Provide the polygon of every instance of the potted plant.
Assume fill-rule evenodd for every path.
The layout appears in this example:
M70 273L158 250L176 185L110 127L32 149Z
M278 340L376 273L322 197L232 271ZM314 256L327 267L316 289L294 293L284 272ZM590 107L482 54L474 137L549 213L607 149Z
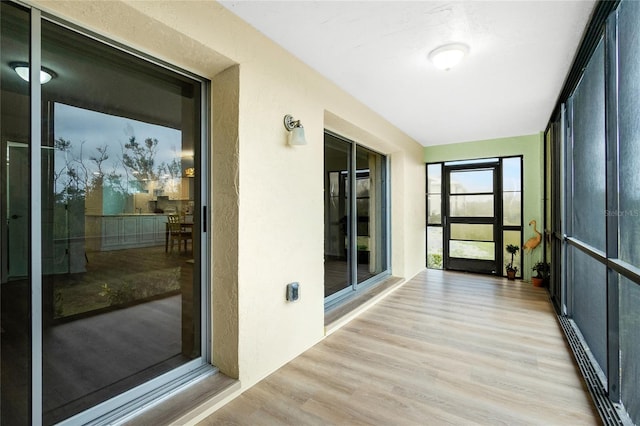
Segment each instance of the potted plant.
M513 265L514 259L514 255L519 251L519 247L515 245L509 243L506 247L506 251L511 254L511 260L506 266L507 278L510 280L515 280L515 276L517 272L518 268L517 267Z
M542 287L548 275L551 266L547 263L542 261L539 261L533 265L532 270L536 272L536 276L532 277L532 284L536 287Z

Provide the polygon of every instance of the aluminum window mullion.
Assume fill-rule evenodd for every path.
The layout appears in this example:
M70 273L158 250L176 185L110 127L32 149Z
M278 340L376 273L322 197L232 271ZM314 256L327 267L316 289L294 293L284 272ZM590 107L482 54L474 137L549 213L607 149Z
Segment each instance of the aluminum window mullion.
M200 239L200 283L200 304L201 356L206 364L212 364L213 341L212 288L212 262L210 262L212 249L211 232L209 232L213 225L213 210L211 206L211 186L207 183L211 182L212 170L209 160L210 152L208 148L211 133L210 120L205 119L211 113L211 84L198 79L201 83L201 100L200 104L201 112L200 116L201 134L199 158L200 168L200 222L201 226Z
M617 30L617 12L613 12L608 19L605 31L605 91L606 147L606 182L605 186L606 196L606 209L610 211L618 211L619 201L619 145L618 122L618 74L617 65L618 61ZM608 267L607 272L607 379L609 398L614 402L620 402L620 386L621 380L620 371L619 306L619 277L616 271ZM606 215L606 231L605 238L607 259L618 258L619 222L617 215Z
M569 311L568 309L567 274L568 269L567 264L568 257L564 239L567 215L566 212L566 199L568 193L566 179L566 150L567 130L566 105L562 104L560 110L560 115L559 146L557 150L558 158L554 161L558 162L558 182L557 186L558 192L555 199L559 202L558 208L555 213L559 215L556 229L554 229L556 236L560 241L559 245L560 251L557 258L560 264L560 275L559 279L561 288L561 310L562 314L567 315Z
M42 424L42 333L42 212L40 206L42 188L41 127L41 102L42 94L40 80L41 58L41 15L39 10L31 8L31 16L30 85L30 165L30 222L31 230L30 234L31 246L30 271L31 277L31 317L32 341L31 354L32 358L31 373L31 425L38 426Z
M607 265L607 256L605 252L600 250L585 243L580 240L573 237L566 237L566 242L570 245L578 249L589 256L603 264Z
M351 154L349 166L350 170L348 178L349 186L349 200L350 220L349 241L349 260L348 264L350 269L351 287L354 292L357 288L358 282L358 277L357 270L358 266L357 253L357 230L358 218L356 193L357 149L356 143L351 142Z
M384 208L383 218L385 218L385 230L386 264L386 269L391 276L392 273L391 253L392 249L391 240L392 236L391 229L391 211L390 207L391 203L391 184L390 186L391 177L390 156L384 156L384 163L385 195L383 198Z
M565 190L563 218L564 219L563 232L565 243L565 262L564 270L566 298L566 314L570 319L573 315L573 281L571 264L573 259L569 252L567 242L566 236L572 234L572 222L571 218L573 213L573 183L574 179L573 160L573 134L572 130L573 122L573 98L569 98L566 107L564 116L565 145L565 168L564 181Z

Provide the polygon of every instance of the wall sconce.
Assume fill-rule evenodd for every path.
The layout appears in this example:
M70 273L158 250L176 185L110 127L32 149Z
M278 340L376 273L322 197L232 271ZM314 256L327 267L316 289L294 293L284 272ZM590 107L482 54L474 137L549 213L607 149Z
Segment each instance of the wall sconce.
M29 63L25 62L11 62L9 65L17 74L21 78L27 82L29 82L30 75ZM58 76L55 72L45 67L41 67L40 76L40 83L43 84Z
M292 116L288 114L284 116L284 125L286 129L290 132L289 137L289 145L306 145L307 143L305 138L304 129L299 120L295 120Z
M195 177L195 169L192 167L190 167L185 169L185 176L189 178L191 178Z

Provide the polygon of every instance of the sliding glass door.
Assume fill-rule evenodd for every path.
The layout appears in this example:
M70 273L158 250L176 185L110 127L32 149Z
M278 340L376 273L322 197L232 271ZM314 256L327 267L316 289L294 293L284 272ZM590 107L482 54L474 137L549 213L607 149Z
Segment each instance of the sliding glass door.
M202 292L201 259L207 249L202 243L203 179L202 143L205 82L184 72L155 64L46 19L39 19L40 12L1 2L2 60L1 81L2 223L1 341L0 424L84 424L117 411L122 405L151 392L153 387L177 381L206 366L203 326L207 314ZM29 74L31 63L42 63L41 81L34 84ZM179 228L177 237L167 222L175 222Z
M325 133L325 297L328 302L341 300L386 272L388 267L387 244L386 157L330 133Z

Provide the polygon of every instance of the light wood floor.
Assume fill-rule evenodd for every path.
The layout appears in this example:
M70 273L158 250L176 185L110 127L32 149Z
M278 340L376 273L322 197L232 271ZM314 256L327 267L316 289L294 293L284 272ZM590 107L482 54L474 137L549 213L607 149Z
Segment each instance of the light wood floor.
M205 420L199 425L436 425L445 424L468 425L592 425L601 423L580 378L544 290L523 282L475 275L430 270L422 273L348 324L250 389Z

